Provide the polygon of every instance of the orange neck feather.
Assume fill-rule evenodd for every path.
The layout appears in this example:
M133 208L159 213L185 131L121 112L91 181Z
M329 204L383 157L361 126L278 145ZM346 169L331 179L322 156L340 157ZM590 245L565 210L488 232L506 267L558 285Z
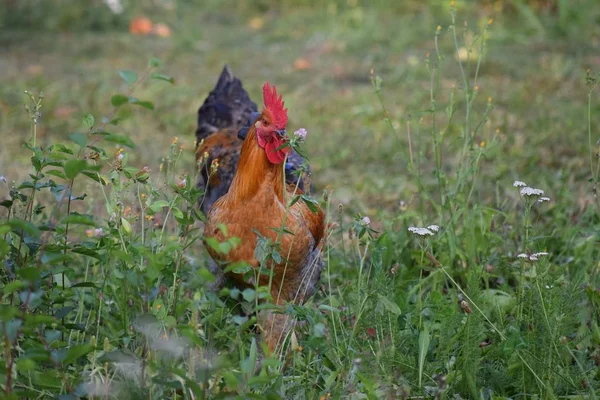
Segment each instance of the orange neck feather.
M245 139L242 146L236 172L227 196L235 203L240 203L252 199L260 189L264 182L268 182L272 187L279 200L283 201L283 165L273 164L268 160L264 149L259 146L256 136L256 128L251 126Z

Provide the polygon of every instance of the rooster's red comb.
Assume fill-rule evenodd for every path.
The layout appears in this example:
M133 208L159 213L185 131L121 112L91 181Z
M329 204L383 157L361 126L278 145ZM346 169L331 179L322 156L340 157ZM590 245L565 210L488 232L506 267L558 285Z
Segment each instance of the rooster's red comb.
M284 103L281 94L278 98L276 87L274 85L272 88L268 81L263 85L263 90L264 104L265 108L269 110L272 116L273 120L273 124L279 129L283 129L286 127L288 118L287 113L287 108L284 108Z

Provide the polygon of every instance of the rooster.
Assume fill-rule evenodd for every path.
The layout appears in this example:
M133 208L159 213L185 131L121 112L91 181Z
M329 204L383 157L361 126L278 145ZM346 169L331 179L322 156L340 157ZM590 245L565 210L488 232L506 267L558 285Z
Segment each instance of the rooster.
M227 252L221 252L214 246L207 246L210 255L223 270L229 265L244 262L255 268L259 268L262 260L256 259L255 250L259 234L279 246L282 260L269 259L264 267L272 272L272 276L261 273L258 284L268 285L272 299L278 306L290 301L300 305L315 292L322 268L321 251L324 239L325 219L323 211L318 207L312 212L304 201L289 202L303 193L298 184L284 183L284 163L291 152L285 130L288 118L282 97L277 95L276 88L266 83L263 88L264 108L261 113L252 113L248 126L241 128L238 134L243 141L236 172L228 192L213 203L208 213L204 234L206 243L223 242L232 237L240 238L242 242ZM268 348L273 352L286 336L292 326L287 316L272 311L259 315L259 320ZM229 271L226 276L239 288L251 287L257 282L246 282L243 275Z
M206 193L201 201L201 208L205 215L216 200L227 193L232 181L238 161L242 142L237 135L239 129L249 124L249 119L252 113L257 111L257 106L250 98L239 79L234 77L227 65L225 65L215 86L198 111L196 137L196 157L199 162L202 158L202 167L197 184ZM289 156L286 165L286 180L293 184L299 183L299 188L303 189L303 181L298 182L299 178L299 172L304 162L303 158L293 151Z

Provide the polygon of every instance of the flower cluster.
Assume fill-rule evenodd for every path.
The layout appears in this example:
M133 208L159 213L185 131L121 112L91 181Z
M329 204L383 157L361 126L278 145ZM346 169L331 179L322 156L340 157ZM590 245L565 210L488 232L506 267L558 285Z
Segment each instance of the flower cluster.
M549 202L551 199L542 195L544 195L544 190L530 187L524 182L516 180L518 181L514 181L513 186L517 188L520 188L519 193L524 199L536 201L540 203Z
M410 227L408 228L409 232L421 237L432 236L433 236L439 231L440 227L437 225L431 225L425 228L419 227Z
M535 262L539 260L541 258L550 254L546 252L538 252L532 254L522 253L517 255L517 258L523 259L523 260L531 262Z
M302 142L306 140L307 132L308 131L304 128L300 128L293 133L294 137L297 138L298 141Z

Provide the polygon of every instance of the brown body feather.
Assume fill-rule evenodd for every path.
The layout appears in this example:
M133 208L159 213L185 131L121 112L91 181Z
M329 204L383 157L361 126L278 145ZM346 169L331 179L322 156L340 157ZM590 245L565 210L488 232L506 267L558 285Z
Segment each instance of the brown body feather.
M320 207L316 213L311 211L304 202L298 201L286 211L286 201L292 197L296 188L298 195L302 192L291 184L284 185L283 166L270 163L264 151L257 143L255 127L251 126L240 153L237 171L227 194L216 201L210 209L204 235L222 241L228 239L220 228L221 224L225 225L228 237L237 237L241 239L241 243L226 255L209 248L209 252L215 261L222 267L233 262L244 261L257 268L260 261L255 258L255 250L257 237L253 229L274 242L278 239L283 262L267 266L274 269L271 290L271 294L277 305L287 301L301 304L315 292L322 268L321 249L325 226L324 215ZM261 323L269 347L273 350L290 328L290 323L285 315L269 313ZM229 278L240 287L248 286L241 275L230 273ZM264 285L269 283L269 276L261 275L259 284ZM284 225L291 233L282 233L278 235L276 231Z

